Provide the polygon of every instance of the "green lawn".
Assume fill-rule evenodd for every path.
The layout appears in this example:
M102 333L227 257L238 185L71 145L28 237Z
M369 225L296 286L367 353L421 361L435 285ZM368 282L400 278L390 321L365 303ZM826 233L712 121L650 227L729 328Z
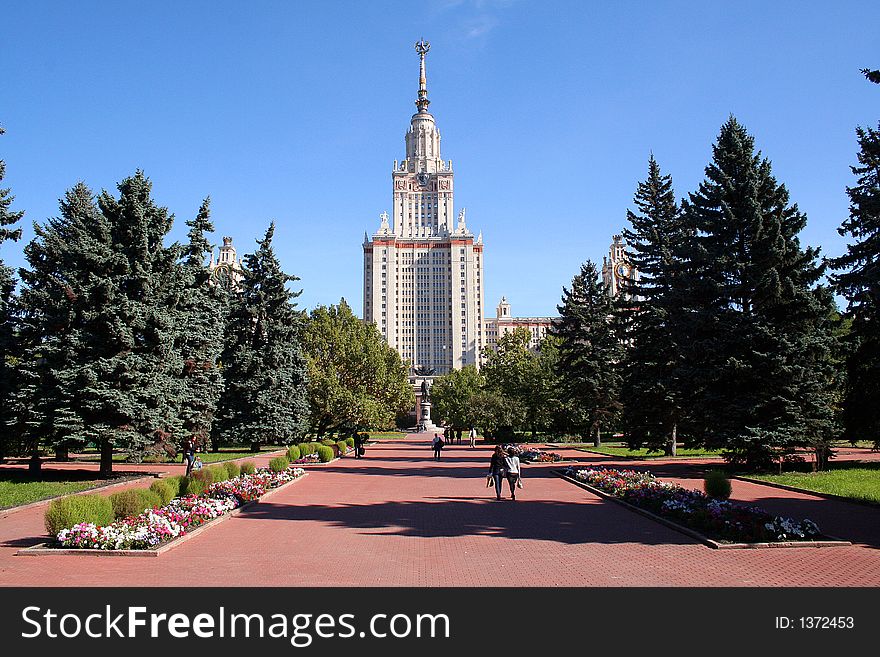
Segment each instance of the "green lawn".
M781 475L775 474L748 475L753 478L812 491L837 495L854 499L880 503L880 463L862 463L856 464L840 463L832 465L831 470L820 472L788 472Z
M669 458L661 452L650 452L645 448L635 450L631 450L622 443L603 444L601 447L595 447L590 443L579 443L566 446L575 447L582 451L594 452L616 457L637 458L644 458L648 459L657 458ZM676 457L712 457L721 455L720 450L713 450L702 448L688 448L678 447Z
M406 432L394 431L367 431L370 437L370 440L397 440L406 438L407 434Z
M96 473L83 471L77 472L44 472L35 480L31 479L27 472L18 470L14 471L8 470L0 472L0 508L12 507L30 503L61 495L78 492L104 484L109 481L95 478Z

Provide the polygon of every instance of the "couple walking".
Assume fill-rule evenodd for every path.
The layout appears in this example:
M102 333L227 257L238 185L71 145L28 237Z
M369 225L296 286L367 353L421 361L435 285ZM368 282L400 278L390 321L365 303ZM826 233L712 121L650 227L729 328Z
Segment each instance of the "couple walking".
M503 446L499 445L495 449L490 462L490 467L487 479L487 487L494 482L496 497L496 501L501 499L503 479L507 479L510 488L511 500L516 500L516 488L522 488L521 471L521 465L515 449L511 447L506 452Z

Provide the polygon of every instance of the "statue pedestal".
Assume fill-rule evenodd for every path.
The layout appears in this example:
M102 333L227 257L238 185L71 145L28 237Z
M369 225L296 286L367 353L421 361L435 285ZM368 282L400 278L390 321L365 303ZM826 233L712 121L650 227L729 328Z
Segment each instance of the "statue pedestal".
M441 429L432 422L430 414L431 405L429 401L426 401L421 403L421 422L424 426L424 431L431 432L438 431Z

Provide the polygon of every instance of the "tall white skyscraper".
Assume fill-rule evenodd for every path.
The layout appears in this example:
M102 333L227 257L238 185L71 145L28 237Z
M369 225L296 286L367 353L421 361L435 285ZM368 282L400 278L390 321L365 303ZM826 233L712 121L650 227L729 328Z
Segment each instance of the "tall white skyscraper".
M405 159L394 162L392 173L392 215L382 212L378 231L371 236L364 235L364 319L375 323L384 337L414 369L424 368L439 376L468 364L479 365L480 352L485 342L483 323L483 246L481 233L477 238L467 227L464 208L455 215L452 161L441 160L440 134L432 114L428 112L425 59L431 45L421 40L415 47L420 59L419 87L415 112L405 136Z

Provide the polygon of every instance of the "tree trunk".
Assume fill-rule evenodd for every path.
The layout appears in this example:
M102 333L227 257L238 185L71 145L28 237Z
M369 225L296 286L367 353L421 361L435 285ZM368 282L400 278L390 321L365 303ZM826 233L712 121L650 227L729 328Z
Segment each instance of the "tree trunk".
M600 447L602 443L601 442L601 434L600 425L598 424L597 423L596 428L594 440L594 447Z
M29 461L28 468L29 474L33 476L38 476L41 472L41 461L38 449L35 447L33 452Z
M677 452L677 423L673 423L671 433L670 440L667 446L666 454L670 456L676 456Z
M250 447L250 451L253 452L259 452L260 450L260 443L258 442L252 442Z
M99 476L102 478L107 478L111 476L113 463L112 459L113 453L113 442L108 438L102 438L100 444L100 463Z

